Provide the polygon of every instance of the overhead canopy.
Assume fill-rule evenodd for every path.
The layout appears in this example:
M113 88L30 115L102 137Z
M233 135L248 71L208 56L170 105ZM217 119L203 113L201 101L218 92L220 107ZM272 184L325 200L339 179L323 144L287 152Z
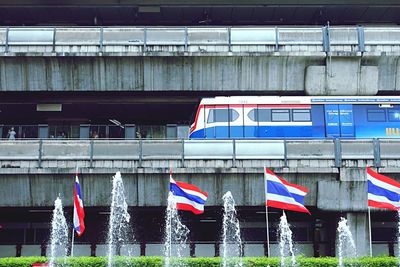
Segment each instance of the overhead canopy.
M102 0L40 1L40 4L31 0L6 0L0 2L0 25L6 26L21 25L69 25L73 26L96 25L225 25L326 25L328 21L333 25L384 24L400 24L400 2L393 0L384 0L380 1L366 0L337 1L331 0L305 0L301 1L291 0L249 0L245 1L237 0L194 0L190 1L178 0L151 0L147 1L139 0Z

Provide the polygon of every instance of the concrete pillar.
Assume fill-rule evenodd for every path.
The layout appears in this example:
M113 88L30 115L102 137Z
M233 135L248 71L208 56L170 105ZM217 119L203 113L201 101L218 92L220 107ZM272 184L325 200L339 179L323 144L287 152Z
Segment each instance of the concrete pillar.
M353 237L356 247L358 256L369 256L369 234L368 215L365 211L361 213L347 213L346 216L349 228L352 233Z

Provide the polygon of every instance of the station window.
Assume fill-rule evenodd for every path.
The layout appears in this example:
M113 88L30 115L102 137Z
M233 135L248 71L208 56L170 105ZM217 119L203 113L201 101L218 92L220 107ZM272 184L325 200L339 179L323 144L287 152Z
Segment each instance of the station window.
M389 110L388 113L388 117L389 121L400 121L400 110Z
M293 121L302 122L312 121L311 120L311 111L308 109L293 109L292 112L293 117Z
M121 127L116 125L111 125L113 126L109 126L109 138L124 138L125 133L125 129Z
M24 243L24 229L2 229L0 232L0 244L13 244L17 243L21 244Z
M166 127L161 125L137 125L137 138L152 139L162 139L166 138Z
M239 118L239 113L235 110L231 109L211 109L209 113L207 121L208 123L223 122L232 122Z
M371 122L381 122L386 121L385 114L385 110L374 109L370 109L368 110L367 111L367 120Z
M290 114L289 109L273 109L272 111L271 109L272 115L272 121L277 122L289 122L290 120Z

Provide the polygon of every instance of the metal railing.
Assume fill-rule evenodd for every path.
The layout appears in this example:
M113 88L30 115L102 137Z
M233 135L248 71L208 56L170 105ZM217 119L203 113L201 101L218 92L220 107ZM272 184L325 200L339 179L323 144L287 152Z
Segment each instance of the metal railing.
M97 52L103 52L105 46L140 46L144 52L151 46L182 46L186 52L189 46L201 46L210 45L227 46L231 52L232 46L243 45L262 45L273 46L276 52L281 46L290 45L320 45L323 52L330 52L332 46L350 45L356 47L356 51L365 52L368 45L400 45L400 27L332 27L328 26L320 27L310 26L312 27L72 27L7 27L0 28L0 46L4 46L4 53L9 52L11 46L52 46L52 52L56 52L56 46L97 46Z
M35 140L19 140L15 141L7 140L0 141L0 161L9 161L28 160L41 162L45 160L86 160L92 162L98 160L129 160L138 161L140 166L143 160L181 160L184 167L185 160L231 160L234 166L237 160L261 160L266 159L283 160L286 167L288 161L293 159L324 160L333 160L335 167L341 167L344 160L372 160L375 167L379 167L382 159L400 159L400 139L342 140L238 140L142 140L99 140L95 139L87 140L48 140L37 139Z

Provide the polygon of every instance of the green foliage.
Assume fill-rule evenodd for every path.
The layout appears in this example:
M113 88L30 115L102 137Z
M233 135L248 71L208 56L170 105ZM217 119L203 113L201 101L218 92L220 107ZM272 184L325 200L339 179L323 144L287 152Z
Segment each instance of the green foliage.
M43 263L47 261L48 260L44 257L14 257L12 258L0 258L0 267L31 267L32 263L38 262L39 263Z
M113 260L113 267L161 267L164 265L164 261L162 257L132 257L116 256ZM345 260L344 264L347 267L398 267L398 259L391 257L364 257L362 258ZM73 257L67 259L67 263L65 267L107 267L107 258L103 257ZM296 260L298 264L298 267L338 267L338 259L333 257L308 258L304 257L297 257ZM38 262L42 263L48 260L44 257L17 257L15 258L0 258L0 267L31 267L32 263ZM221 258L184 258L179 260L179 266L196 267L220 267L221 263ZM243 267L280 267L280 259L275 257L271 258L263 257L243 257ZM178 260L173 258L170 260L171 266L178 266ZM232 259L233 262L238 259ZM57 264L57 266L61 266L61 264Z

